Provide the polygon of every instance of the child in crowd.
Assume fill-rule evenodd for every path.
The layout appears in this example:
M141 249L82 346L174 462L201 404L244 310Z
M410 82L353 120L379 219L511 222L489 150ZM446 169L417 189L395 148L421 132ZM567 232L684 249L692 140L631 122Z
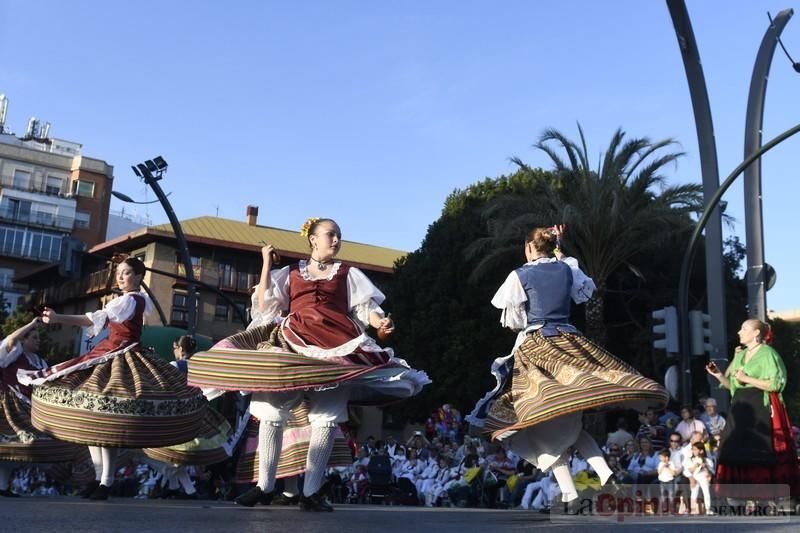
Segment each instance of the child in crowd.
M671 501L675 493L676 479L680 472L676 470L673 464L670 460L671 456L670 450L665 448L659 452L658 478L661 489L661 495L666 496L667 500Z
M705 514L710 515L715 514L711 508L710 485L714 468L713 461L707 457L705 447L702 442L697 442L692 445L692 456L689 462L688 470L692 475L696 483L692 488L690 496L691 500L691 504L694 509L696 505L699 513L701 509L697 505L697 499L700 489L703 493Z

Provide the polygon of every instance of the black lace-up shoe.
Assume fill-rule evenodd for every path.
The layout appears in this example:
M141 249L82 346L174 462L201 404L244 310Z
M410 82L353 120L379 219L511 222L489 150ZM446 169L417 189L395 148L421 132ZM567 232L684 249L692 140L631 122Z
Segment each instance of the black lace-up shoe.
M243 494L237 497L234 501L236 504L248 507L252 507L258 504L265 505L269 505L273 498L273 492L266 493L257 486L255 486Z
M304 511L325 512L333 512L334 510L333 506L322 496L320 492L318 492L309 497L300 494L299 505L300 509Z
M94 492L89 497L90 500L107 500L110 492L110 488L104 485L100 484Z
M86 499L90 498L91 496L101 483L95 480L88 483L84 489L78 494L81 498Z

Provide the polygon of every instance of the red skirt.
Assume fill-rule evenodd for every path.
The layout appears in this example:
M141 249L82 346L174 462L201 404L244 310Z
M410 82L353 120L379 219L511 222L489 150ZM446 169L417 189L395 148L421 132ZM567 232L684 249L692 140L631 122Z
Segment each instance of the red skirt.
M715 488L718 494L723 497L746 499L762 498L767 499L786 495L786 487L788 486L791 497L797 498L800 494L800 465L792 436L790 419L784 405L775 391L770 393L772 441L775 457L775 463L770 465L733 465L720 463L716 470ZM756 489L747 485L761 485Z

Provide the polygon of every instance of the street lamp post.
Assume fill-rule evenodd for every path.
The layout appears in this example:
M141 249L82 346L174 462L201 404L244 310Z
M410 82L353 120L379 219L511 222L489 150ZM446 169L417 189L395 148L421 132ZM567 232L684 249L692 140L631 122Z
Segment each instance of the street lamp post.
M705 208L710 209L707 219L708 225L705 236L706 277L708 310L710 316L711 346L710 359L724 369L727 363L727 342L722 239L721 210L710 200L719 188L719 173L713 125L708 94L699 53L688 12L684 0L666 0L681 51L692 103L698 140ZM681 344L681 399L684 404L690 404L691 379L689 354L683 350L688 342ZM679 331L681 339L688 339L688 305L682 306L679 301L678 310ZM727 406L728 398L712 386L712 394L722 407Z
M758 160L744 170L744 191L747 271L746 276L748 296L748 316L763 321L767 320L765 265L761 187L761 161ZM766 31L761 43L756 59L751 80L746 116L744 152L745 156L754 152L761 146L764 108L767 84L772 59L782 31L793 14L793 9L785 9L778 13Z
M196 317L196 282L186 239L179 221L167 197L158 183L166 171L168 164L161 155L131 167L135 174L143 180L152 189L167 215L176 237L177 246L184 266L187 282L187 305L188 317L187 334L194 337Z

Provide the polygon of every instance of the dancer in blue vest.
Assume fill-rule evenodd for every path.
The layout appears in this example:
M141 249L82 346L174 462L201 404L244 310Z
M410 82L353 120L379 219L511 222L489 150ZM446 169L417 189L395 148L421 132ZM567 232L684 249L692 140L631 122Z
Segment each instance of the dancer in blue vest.
M667 394L663 387L648 379L582 335L569 321L571 300L580 303L586 302L596 289L594 282L581 271L576 260L563 255L556 246L564 227L532 229L527 235L524 248L527 264L511 272L492 300L492 305L502 310L501 322L504 326L519 332L511 354L496 360L491 370L497 379L497 386L480 401L467 420L473 425L492 433L494 439L503 440L514 452L542 470L551 469L561 489L563 503L575 500L578 496L568 465L570 447L574 446L588 462L605 484L612 474L597 444L582 427L582 414L586 409L607 408L624 408L643 409L667 404Z

